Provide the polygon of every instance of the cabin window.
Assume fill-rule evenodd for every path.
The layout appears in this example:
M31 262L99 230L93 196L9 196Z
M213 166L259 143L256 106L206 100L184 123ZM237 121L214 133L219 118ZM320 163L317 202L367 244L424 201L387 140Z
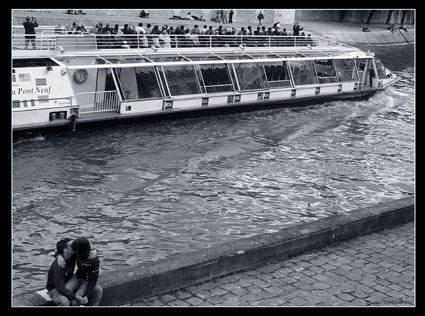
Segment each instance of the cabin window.
M38 100L40 103L44 103L49 102L49 96L47 95L40 95L42 96L38 96Z
M249 90L264 89L268 88L268 85L265 72L261 64L257 63L238 63L234 64L235 70L239 84L241 90L244 91Z
M58 64L49 58L30 58L28 59L13 59L13 68L34 67L41 67L54 66L58 66Z
M36 86L42 86L47 85L47 82L46 78L37 78L35 79L36 83Z
M20 101L13 101L12 103L12 107L15 108L19 108L20 106Z
M24 107L27 107L28 105L27 100L23 100L22 102Z
M326 83L332 83L337 82L337 78L335 70L331 59L326 59L328 60L314 60L314 63L319 84Z
M353 59L335 59L334 63L339 81L344 82L358 81L358 77L357 75L355 63Z
M154 67L139 67L135 68L118 68L116 72L122 88L124 100L133 100L151 98L159 98L162 96L159 87L154 71Z
M13 72L12 77L12 82L16 82L16 76Z
M312 61L308 60L304 60L302 61L291 61L290 60L289 65L291 69L295 85L302 85L315 84L316 82L314 70Z
M375 62L378 75L378 78L381 79L387 78L386 73L386 69L382 62L376 59L375 58Z
M200 65L201 72L205 85L207 93L234 91L232 82L231 81L227 66L226 64L210 64L206 65Z
M359 59L356 61L359 78L359 81L362 81L367 62L367 59Z
M27 82L31 81L31 79L30 74L26 73L21 73L23 74L19 74L19 80L22 82Z
M200 84L196 75L195 71L194 66L190 65L184 65L182 66L166 66L162 67L164 72L165 77L168 84L169 89L172 96L179 95L196 94L200 94L201 92Z
M286 63L284 62L273 62L269 63L264 63L264 67L267 78L270 88L286 87L290 87L291 85L289 74L287 70Z

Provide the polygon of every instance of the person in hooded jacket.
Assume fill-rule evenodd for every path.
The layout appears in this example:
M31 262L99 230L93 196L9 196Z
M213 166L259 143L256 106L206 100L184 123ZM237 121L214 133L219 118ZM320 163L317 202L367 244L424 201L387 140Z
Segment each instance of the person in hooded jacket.
M87 238L81 237L74 240L71 245L72 248L77 257L77 268L76 277L72 279L77 283L73 285L78 289L75 294L76 296L80 296L87 300L87 306L98 306L102 296L103 290L97 283L99 275L100 262L97 249L91 249L90 241Z

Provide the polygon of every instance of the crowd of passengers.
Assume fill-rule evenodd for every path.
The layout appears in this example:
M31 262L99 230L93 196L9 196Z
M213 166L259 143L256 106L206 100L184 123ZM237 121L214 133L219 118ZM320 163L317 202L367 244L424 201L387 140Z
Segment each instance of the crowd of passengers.
M159 48L176 47L207 47L211 46L216 47L236 47L243 43L246 46L293 46L296 40L299 46L313 45L313 41L310 34L300 33L302 29L297 22L294 25L292 33L287 32L286 29L281 27L279 22L274 23L272 27L258 26L254 30L251 26L245 27L241 27L239 31L234 27L224 27L220 25L216 27L204 25L202 28L197 25L190 27L182 25L176 27L165 25L161 26L155 25L139 23L137 26L126 24L121 28L118 23L112 26L108 23L99 23L89 29L75 22L71 25L67 25L63 26L59 25L55 28L55 34L91 34L102 35L97 38L98 48L141 48L155 47ZM264 38L250 37L251 35L258 36L264 36ZM220 35L226 35L221 38ZM274 38L274 36L281 36Z

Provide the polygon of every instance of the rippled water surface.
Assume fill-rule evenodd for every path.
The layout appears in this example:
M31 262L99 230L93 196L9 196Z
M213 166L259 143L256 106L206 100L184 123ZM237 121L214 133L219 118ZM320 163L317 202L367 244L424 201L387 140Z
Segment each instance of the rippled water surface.
M142 262L152 261L231 240L267 232L274 232L291 224L305 222L335 214L347 212L376 203L404 197L414 193L415 118L414 61L414 45L385 47L370 47L381 61L402 78L397 84L363 101L339 101L299 108L287 108L140 124L132 124L81 131L72 136L46 135L15 140L13 144L13 288L14 294L44 287L55 244L62 237L87 236L102 255L102 272L115 270Z

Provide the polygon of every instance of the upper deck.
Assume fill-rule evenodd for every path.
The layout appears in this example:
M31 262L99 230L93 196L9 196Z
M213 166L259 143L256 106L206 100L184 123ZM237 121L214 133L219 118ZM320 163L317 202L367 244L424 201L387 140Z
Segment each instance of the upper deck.
M299 57L312 56L313 52L317 57L324 56L331 56L359 50L351 46L333 41L324 37L316 36L237 35L200 35L188 37L184 35L158 35L130 34L126 35L84 34L77 34L67 35L46 33L37 34L35 39L36 49L32 48L32 42L28 43L28 49L25 49L25 35L18 33L12 34L12 49L13 57L18 58L62 55L99 54L127 54L131 52L164 52L175 53L183 51L191 51L195 53L229 51L237 49L244 51L275 51L293 53Z

